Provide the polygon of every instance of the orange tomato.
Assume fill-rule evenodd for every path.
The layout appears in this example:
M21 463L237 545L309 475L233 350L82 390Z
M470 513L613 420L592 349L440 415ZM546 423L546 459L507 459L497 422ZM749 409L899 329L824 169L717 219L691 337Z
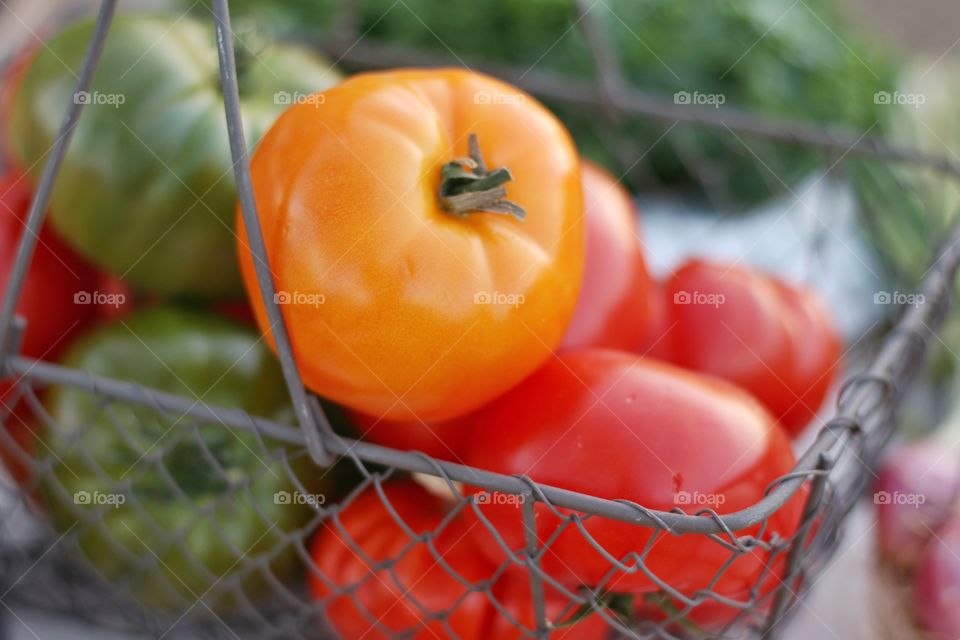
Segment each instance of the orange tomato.
M541 104L508 84L464 69L405 70L357 75L325 92L296 101L261 139L251 164L253 185L271 269L294 352L306 385L319 394L367 414L397 420L439 420L462 415L491 401L534 371L560 342L575 306L580 287L584 257L583 203L578 156L568 132ZM261 329L270 331L241 219L238 232L242 273ZM468 142L474 135L482 159Z

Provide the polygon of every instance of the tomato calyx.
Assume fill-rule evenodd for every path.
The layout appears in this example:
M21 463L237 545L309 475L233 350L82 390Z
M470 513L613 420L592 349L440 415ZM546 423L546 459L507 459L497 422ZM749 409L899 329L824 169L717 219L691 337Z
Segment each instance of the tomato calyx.
M506 191L504 184L513 180L513 176L505 166L490 171L483 160L476 134L470 134L468 139L469 157L455 159L443 165L441 169L441 182L439 190L439 197L444 210L458 217L464 217L472 212L488 212L509 215L521 221L525 218L526 212L520 205L505 199Z

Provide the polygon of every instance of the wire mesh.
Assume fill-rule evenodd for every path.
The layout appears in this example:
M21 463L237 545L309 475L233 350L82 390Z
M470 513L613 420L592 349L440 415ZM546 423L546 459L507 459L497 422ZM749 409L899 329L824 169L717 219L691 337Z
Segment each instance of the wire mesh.
M771 638L832 552L842 531L843 520L868 482L871 466L893 430L895 410L946 310L960 259L960 235L953 231L923 281L925 304L907 308L871 358L868 367L844 385L834 413L791 472L771 483L763 499L741 511L720 514L711 509L661 511L622 500L609 500L344 437L334 432L318 400L304 390L287 338L259 232L243 136L227 1L213 2L225 106L239 194L264 295L297 422L263 416L19 356L13 311L56 176L83 103L70 105L35 198L0 317L5 370L15 382L4 398L0 450L16 500L0 505L5 541L0 553L5 597L159 637L324 638L328 637L601 638L728 637L747 632ZM730 109L685 108L627 86L592 22L585 21L599 80L597 84L498 67L490 71L546 99L616 117L639 113L663 124L657 140L672 147L704 185L716 184L688 135L709 128L728 154L754 165L772 193L783 187L762 170L777 148L803 146L838 173L854 161L886 166L896 163L951 177L960 175L953 162L840 131L760 118ZM365 68L402 65L435 66L434 56L361 42L346 31L323 45L345 64ZM711 570L705 581L676 584L658 574L659 559L676 539L698 539L698 560ZM572 537L609 567L601 581L571 586L555 569ZM88 90L117 3L104 0L77 90ZM71 416L69 430L50 410L50 395L68 390L84 397L85 414ZM596 521L621 522L633 544L626 555L595 534ZM769 524L790 504L799 502L803 510L800 526L785 539ZM894 188L925 200L925 184L903 176ZM731 206L731 196L708 186L704 190L720 207ZM55 451L37 432L66 432ZM411 473L434 479L432 493L408 479ZM640 598L623 598L624 584L644 584ZM490 518L489 504L507 505L507 519ZM546 518L557 524L544 539L536 523ZM105 449L127 464L104 460ZM650 174L636 176L641 184L658 180Z

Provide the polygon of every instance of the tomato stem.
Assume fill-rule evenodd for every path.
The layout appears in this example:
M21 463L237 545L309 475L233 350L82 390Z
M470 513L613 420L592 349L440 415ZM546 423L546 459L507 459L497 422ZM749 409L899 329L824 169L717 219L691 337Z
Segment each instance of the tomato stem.
M443 165L441 169L441 182L439 190L439 198L444 209L457 217L464 217L472 212L487 212L513 216L520 221L524 219L526 212L520 205L505 199L506 190L503 185L513 179L509 169L502 167L489 171L480 152L477 136L471 133L468 139L469 157L455 159Z

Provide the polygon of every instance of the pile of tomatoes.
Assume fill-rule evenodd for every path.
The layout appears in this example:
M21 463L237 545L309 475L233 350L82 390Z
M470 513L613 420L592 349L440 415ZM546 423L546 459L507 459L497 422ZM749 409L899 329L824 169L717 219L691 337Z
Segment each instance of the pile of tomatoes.
M812 421L836 374L841 342L816 295L737 265L690 261L660 283L648 274L631 199L608 173L579 159L567 132L536 100L492 78L461 70L387 72L356 76L325 92L323 105L293 105L263 138L252 160L253 185L276 287L294 299L282 309L301 372L309 388L349 408L361 438L588 494L665 510L735 512L756 502L795 463L788 438ZM526 548L518 500L492 499L481 488L465 488L477 498L474 508L454 514L453 507L422 509L437 501L397 486L398 515L418 534L449 518L456 545L437 549L450 568L400 570L406 561L434 566L434 558L422 546L403 557L407 542L372 489L346 509L344 522L367 518L365 529L323 531L312 547L322 574L313 580L314 593L334 600L332 622L348 638L381 627L397 633L415 626L417 612L399 604L405 594L430 605L462 637L479 637L470 607L490 605L449 575L460 575L468 585L481 582ZM738 555L707 537L655 535L653 530L594 517L574 526L569 516L538 502L536 535L545 572L572 592L583 586L640 596L660 592L664 583L687 594L705 590L746 602L760 575L779 566L760 547ZM769 520L737 535L789 539L798 524L801 493ZM510 178L498 191L462 210L445 196L506 169ZM261 330L270 330L250 251L240 251L245 280ZM402 557L391 578L367 582L349 599L338 591L397 555ZM701 625L723 624L731 618L708 604L691 616ZM591 638L587 621L571 627ZM296 304L320 296L323 305ZM640 570L637 556L651 546Z
M251 178L268 260L262 264L251 249L230 173L218 93L207 84L217 56L199 25L125 16L113 27L91 97L75 132L80 152L67 155L18 311L28 320L23 352L176 393L203 395L278 419L290 417L279 370L251 326L274 347L266 303L279 305L302 380L311 391L344 408L355 435L368 441L651 509L731 514L756 502L795 462L790 439L811 423L838 374L842 342L816 294L740 265L691 260L660 281L648 272L633 198L603 169L582 160L565 126L531 96L494 78L462 69L385 71L346 78L308 52L280 47L263 56L284 70L270 79L253 65L244 72L245 115L253 114ZM611 595L629 615L661 618L677 607L675 594L711 593L687 617L705 629L729 623L737 609L725 603L755 600L758 581L775 588L783 560L769 549L797 532L804 494L800 491L767 521L733 533L750 545L658 530L535 504L536 531L523 531L520 496L491 496L482 487L460 486L461 495L436 495L410 478L379 483L351 496L336 516L321 521L257 507L261 492L294 490L286 484L264 483L240 513L213 513L231 524L232 543L278 559L250 514L266 512L293 532L311 522L309 588L343 638L415 637L512 638L536 626L525 562L532 535L547 582L545 600L558 637L601 638L609 626L604 614L571 604L584 587ZM24 186L38 178L61 111L39 103L66 99L92 25L70 27L18 68L8 82L9 155L29 172L3 185L3 278L9 273L29 197ZM76 417L90 406L56 388L43 400L56 424L32 434L46 446L32 447L8 418L6 439L71 462L70 444L86 437L113 481L156 433L133 410L123 416L131 445ZM212 549L213 525L194 523L163 482L145 471L148 511L166 527L187 527L188 554L224 576L237 554ZM184 446L174 450L197 503L231 491ZM199 432L203 446L234 478L262 477L250 457L209 430ZM177 73L177 52L146 46L167 30L192 49L191 74ZM94 493L103 475L71 474L52 463L61 484ZM78 510L40 486L57 525L66 527ZM83 548L119 576L130 568L105 552L102 540L87 540ZM116 291L124 305L81 304L84 292ZM191 576L181 581L190 593L214 587L214 579ZM266 270L277 294L265 301L257 275ZM158 353L165 368L126 364ZM151 588L134 592L148 601L170 603ZM14 475L25 476L21 463L4 456ZM233 300L242 283L250 305ZM291 59L308 71L293 79ZM32 417L7 407L26 426ZM234 372L226 353L245 363ZM274 93L272 108L255 99ZM143 71L123 72L136 59ZM283 566L299 563L291 551Z

